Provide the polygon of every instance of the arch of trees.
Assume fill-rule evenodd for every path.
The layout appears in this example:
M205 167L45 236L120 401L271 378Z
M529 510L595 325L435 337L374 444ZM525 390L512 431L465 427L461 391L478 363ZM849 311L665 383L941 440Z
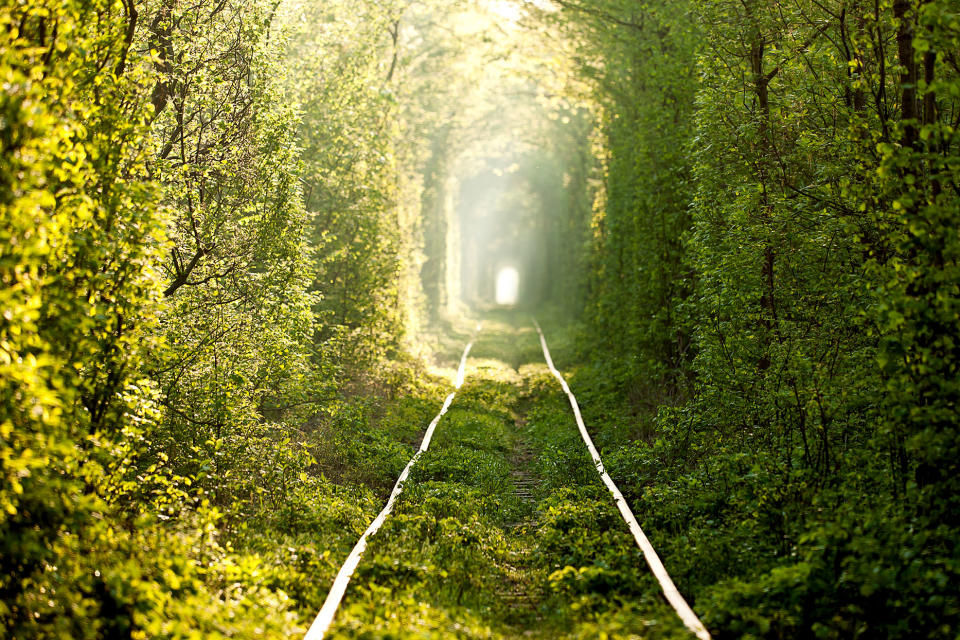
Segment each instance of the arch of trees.
M404 450L364 431L376 412L357 398L412 388L409 353L447 316L491 303L494 272L505 264L519 268L523 300L579 321L582 369L576 382L608 399L590 419L600 426L627 423L628 439L612 442L611 469L670 557L685 558L673 570L711 627L735 637L955 637L958 626L960 252L960 17L953 0L648 0L433 1L385 0L18 0L0 7L0 455L0 626L13 637L236 636L294 634L324 587L306 576L329 570L329 560L301 537L324 527L342 536L335 512L360 517L373 494L350 495L330 452L352 460L350 432L388 468Z

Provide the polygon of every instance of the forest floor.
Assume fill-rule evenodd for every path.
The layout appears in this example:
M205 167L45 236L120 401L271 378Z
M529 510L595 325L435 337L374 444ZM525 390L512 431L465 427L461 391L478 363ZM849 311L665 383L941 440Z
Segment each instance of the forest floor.
M384 527L372 538L332 626L329 637L376 638L515 638L690 637L664 600L628 530L592 465L560 386L548 371L529 315L501 312L487 315L467 362L465 381L451 407L439 423L430 449L420 458ZM440 352L440 359L456 360L452 339L449 353Z

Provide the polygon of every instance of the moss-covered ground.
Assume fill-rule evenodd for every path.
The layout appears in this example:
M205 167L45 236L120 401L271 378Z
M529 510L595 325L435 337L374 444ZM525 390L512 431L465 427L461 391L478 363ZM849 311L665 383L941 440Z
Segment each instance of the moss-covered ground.
M393 512L380 532L372 537L332 627L330 637L357 638L630 638L689 637L664 601L642 557L586 453L564 395L546 367L530 318L520 314L488 314L468 360L466 381L438 427L431 448L418 461ZM565 333L548 325L547 331L560 368L564 363ZM350 546L341 544L328 555L331 569L346 556ZM452 360L455 350L451 348L440 359ZM388 463L381 474L400 470ZM356 522L345 537L358 534ZM437 408L442 400L442 392L436 395Z

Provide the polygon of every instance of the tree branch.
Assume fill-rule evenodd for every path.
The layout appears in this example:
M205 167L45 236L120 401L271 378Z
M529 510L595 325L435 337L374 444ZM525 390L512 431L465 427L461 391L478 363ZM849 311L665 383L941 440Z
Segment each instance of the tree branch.
M642 31L645 26L641 23L637 23L624 20L608 12L599 9L587 7L581 4L564 0L552 0L563 8L588 14L608 22Z

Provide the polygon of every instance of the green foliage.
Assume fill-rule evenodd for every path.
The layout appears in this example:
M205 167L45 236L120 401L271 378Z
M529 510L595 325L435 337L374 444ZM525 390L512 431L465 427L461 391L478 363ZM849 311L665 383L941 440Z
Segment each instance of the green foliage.
M569 38L577 44L580 72L591 86L600 116L602 183L595 196L589 269L590 299L585 319L596 339L592 342L614 356L633 379L654 379L657 384L641 385L632 393L639 404L669 402L683 384L690 339L677 308L690 293L691 281L681 239L690 225L691 169L687 145L693 134L693 96L697 90L695 58L699 39L698 26L690 18L692 7L690 2L647 2L640 6L619 0L586 3L561 3L570 15L562 18Z
M570 29L613 64L585 67L605 115L605 184L593 270L595 307L588 313L586 347L602 349L575 382L611 471L649 526L656 544L718 637L951 637L957 630L956 552L957 258L956 120L958 73L954 52L960 32L955 9L950 2L814 3L779 4L717 0L666 6L601 0L561 4ZM631 65L629 53L647 51L644 66ZM661 230L647 224L650 218L669 221ZM699 44L681 34L700 34Z
M960 273L958 132L960 23L953 0L764 3L757 0L556 0L557 9L489 3L207 1L19 0L0 8L0 508L0 634L15 637L238 637L295 634L408 459L447 388L401 351L464 298L482 299L481 261L525 251L531 291L564 312L585 314L581 348L594 353L573 380L596 442L679 584L718 637L956 637L958 627ZM597 480L556 385L540 365L536 342L504 313L490 320L500 336L475 346L478 381L466 383L373 551L339 633L502 636L535 623L582 638L631 633L668 637L685 633L666 608ZM519 468L539 479L531 499L514 491ZM490 590L491 583L526 593L524 606ZM573 342L563 339L557 361L569 371ZM490 225L534 238L493 237Z
M2 278L3 282L2 361L2 566L0 628L14 637L71 638L170 636L226 637L258 627L282 634L297 628L284 593L258 587L250 560L234 556L215 541L216 511L204 506L178 523L159 523L187 503L182 487L191 483L152 467L143 472L139 494L128 481L158 414L153 384L144 378L139 364L154 342L159 284L156 267L164 242L155 186L148 180L148 107L140 88L153 76L131 50L132 6L113 2L58 2L4 7L0 71L7 85L3 95ZM121 510L151 512L134 517Z
M76 534L102 503L84 489L84 448L95 450L118 435L126 421L134 422L149 391L136 377L135 363L149 318L148 303L155 283L144 271L159 246L151 189L137 178L143 175L143 111L124 99L132 86L129 80L99 77L82 51L91 51L97 64L110 68L126 64L128 44L121 38L122 6L113 2L6 6L1 13L0 71L6 87L2 97L2 166L0 170L2 302L3 318L0 322L3 486L0 497L3 536L2 625L7 628L39 633L73 603L89 597L86 606L95 612L102 602L70 578L80 570L76 562L56 563L65 550L81 553L113 530L104 527L82 540ZM62 581L57 601L40 596ZM95 26L98 18L117 24L106 31ZM46 36L53 23L63 23L54 35Z
M160 320L164 348L156 351L148 369L162 391L163 425L150 444L178 473L202 474L203 484L212 489L211 479L232 483L223 461L236 466L243 448L254 445L260 422L302 419L332 384L309 365L314 327L305 218L298 181L297 117L281 93L283 41L269 26L274 7L263 1L148 6L139 37L155 49L156 80L149 95L154 112L150 129L157 153L150 166L160 185L172 245L162 264L167 302Z
M339 1L305 5L292 22L292 35L286 58L285 90L300 104L301 115L299 124L304 202L310 220L309 235L312 251L311 289L318 295L314 309L323 322L318 326L316 339L331 357L345 364L368 366L398 344L415 301L409 299L407 273L416 241L414 224L402 210L410 204L401 200L405 181L397 154L399 130L396 122L397 18L402 11L398 3L348 2ZM389 70L383 69L383 59L392 54L394 58ZM389 32L393 34L392 45L383 41Z
M293 613L288 592L312 608L336 566L315 535L335 549L346 548L375 505L362 487L349 499L316 474L319 447L299 428L337 413L335 398L343 379L339 337L316 348L318 296L310 292L317 258L307 244L308 217L301 192L300 115L284 96L286 39L273 3L66 2L15 3L0 10L0 73L6 86L0 101L0 279L0 369L2 472L0 531L0 635L19 637L212 637L297 634L302 612ZM359 317L366 333L395 332L378 314ZM378 377L381 384L403 389L403 365ZM391 469L373 468L362 480L377 486ZM421 421L420 410L400 408L394 420ZM366 41L362 55L377 60L380 42ZM408 448L390 441L394 458L406 460ZM387 215L387 201L377 200L376 214ZM342 442L352 426L344 419Z

